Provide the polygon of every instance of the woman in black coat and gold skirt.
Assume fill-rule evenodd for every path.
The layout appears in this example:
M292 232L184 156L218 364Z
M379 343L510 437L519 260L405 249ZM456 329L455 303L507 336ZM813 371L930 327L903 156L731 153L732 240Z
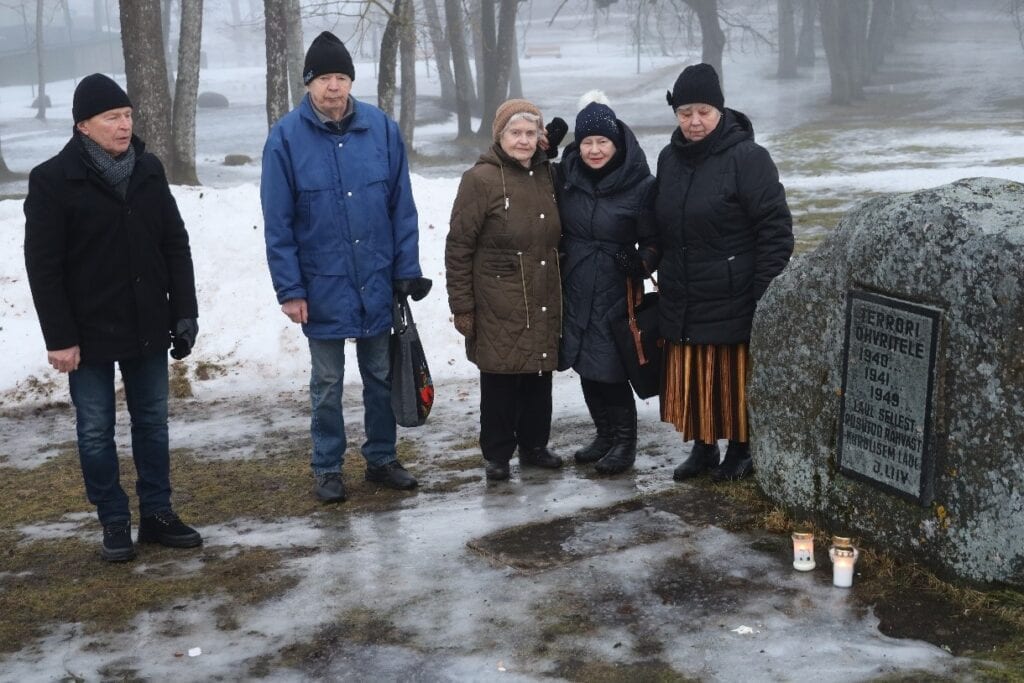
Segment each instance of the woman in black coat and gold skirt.
M694 444L688 456L674 471L674 479L683 480L711 469L714 480L740 479L752 473L746 400L749 338L756 304L774 278L786 267L793 250L792 219L775 164L766 150L754 142L753 126L744 114L726 107L717 72L707 63L685 68L667 98L679 122L669 144L659 153L656 212L663 256L660 265L660 333L665 341L661 415ZM728 439L729 445L721 464L717 440Z

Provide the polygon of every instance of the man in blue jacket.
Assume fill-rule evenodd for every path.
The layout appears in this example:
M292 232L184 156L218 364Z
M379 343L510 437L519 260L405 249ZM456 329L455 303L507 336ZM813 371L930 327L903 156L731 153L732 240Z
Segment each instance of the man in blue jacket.
M308 93L300 104L272 127L263 151L261 190L268 263L281 310L292 322L301 324L311 352L312 460L316 496L323 502L342 502L347 497L340 473L347 445L341 404L346 340L355 338L358 364L363 383L365 441L361 451L367 463L366 480L404 491L418 484L396 459L396 424L390 401L389 344L393 295L410 295L416 301L428 293L431 282L422 277L418 255L418 216L412 195L405 149L397 124L381 111L350 96L354 73L353 60L341 40L325 31L314 40L306 53L303 74Z

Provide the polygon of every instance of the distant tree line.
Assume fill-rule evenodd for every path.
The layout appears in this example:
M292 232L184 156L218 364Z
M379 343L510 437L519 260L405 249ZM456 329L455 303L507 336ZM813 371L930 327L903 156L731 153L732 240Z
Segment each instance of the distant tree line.
M305 91L300 75L305 49L301 20L315 17L356 19L356 41L366 41L380 26L377 99L381 108L398 120L408 147L412 151L416 102L416 59L429 58L437 68L442 104L456 113L458 140L489 136L495 109L505 98L524 94L518 62L524 47L519 45L516 24L521 0L262 0L266 58L266 104L268 127L299 102ZM915 21L920 0L776 0L777 33L767 36L745 16L757 3L739 0L624 0L635 23L633 34L638 60L642 42L657 43L664 54L684 39L687 45L700 41L702 60L714 65L726 82L721 58L731 35L751 36L777 50L777 77L798 78L800 69L815 65L815 43L820 40L830 73L830 102L843 106L864 98L864 87ZM173 184L198 184L195 166L195 121L202 29L203 0L119 0L119 15L129 97L135 105L136 131L163 161ZM67 0L19 0L0 4L21 11L28 27L30 12L35 15L35 38L39 64L38 115L44 118L46 77L42 46L43 24L59 14L71 29ZM549 20L551 24L565 6L601 13L620 0L564 0ZM1006 7L1024 47L1024 0L1008 0ZM173 17L177 17L177 54L171 54ZM0 150L0 178L15 176L7 167ZM235 24L239 22L238 0L231 1ZM479 128L472 128L472 116L480 117Z

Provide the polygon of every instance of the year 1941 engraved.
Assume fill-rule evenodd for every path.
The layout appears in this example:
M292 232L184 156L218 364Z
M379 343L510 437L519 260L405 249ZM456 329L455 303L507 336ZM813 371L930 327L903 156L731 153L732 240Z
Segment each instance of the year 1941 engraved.
M922 502L930 489L931 464L927 457L927 431L930 417L932 384L939 311L901 300L859 291L850 291L847 306L842 402L840 412L839 457L841 471Z

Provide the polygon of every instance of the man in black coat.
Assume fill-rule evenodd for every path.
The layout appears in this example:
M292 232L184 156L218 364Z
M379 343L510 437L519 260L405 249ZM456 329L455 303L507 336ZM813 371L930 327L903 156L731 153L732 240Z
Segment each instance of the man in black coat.
M61 152L32 170L24 208L26 217L25 256L30 286L51 365L59 372L68 372L71 397L75 407L79 455L88 499L95 505L104 530L101 556L111 562L134 558L128 497L120 485L114 436L115 416L114 363L119 364L132 425L131 433L141 519L138 540L176 547L195 547L203 542L199 533L182 522L172 510L167 423L168 379L167 348L173 344L172 356L179 360L189 354L198 330L194 276L188 237L160 162L132 132L132 105L126 93L111 78L95 73L80 81L73 98L74 135Z

